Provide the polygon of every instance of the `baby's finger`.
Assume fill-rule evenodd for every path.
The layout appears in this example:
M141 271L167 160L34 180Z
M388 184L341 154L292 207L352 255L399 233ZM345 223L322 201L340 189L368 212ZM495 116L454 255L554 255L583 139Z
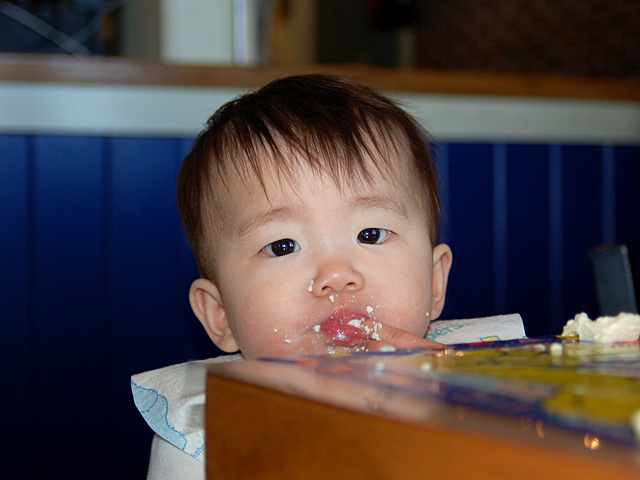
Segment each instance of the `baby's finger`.
M376 322L376 326L375 331L376 335L371 337L374 341L368 343L367 350L376 351L386 347L394 347L397 349L410 349L414 348L437 349L441 349L445 345L431 341L415 335L407 331Z

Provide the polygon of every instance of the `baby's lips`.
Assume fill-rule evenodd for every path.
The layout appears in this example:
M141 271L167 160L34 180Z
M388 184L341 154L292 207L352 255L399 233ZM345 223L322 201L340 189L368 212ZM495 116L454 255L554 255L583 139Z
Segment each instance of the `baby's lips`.
M362 344L364 340L369 339L365 329L359 326L335 320L328 320L320 324L319 330L327 336L334 344L344 346L353 347Z

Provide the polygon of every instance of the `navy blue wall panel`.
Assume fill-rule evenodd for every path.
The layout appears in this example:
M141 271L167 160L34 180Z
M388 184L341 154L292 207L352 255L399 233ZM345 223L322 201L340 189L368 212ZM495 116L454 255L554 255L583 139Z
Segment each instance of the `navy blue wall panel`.
M103 263L104 235L101 215L104 195L101 178L103 159L100 139L56 137L35 137L34 141L35 179L35 265L34 296L36 320L34 334L37 387L34 392L36 405L34 420L38 426L37 437L31 440L38 448L40 461L32 463L39 479L45 477L50 467L66 457L73 460L69 465L69 474L85 472L101 459L101 452L90 447L104 429L103 381L106 371L106 352L104 343L105 319L102 314L105 306L103 278ZM78 442L78 447L71 452L67 443L60 441L60 435L69 429L69 421L80 407L83 419L75 424L73 434Z
M33 264L30 253L32 247L31 234L31 209L32 187L30 179L31 165L29 159L29 138L16 136L0 136L0 284L0 303L2 310L0 317L0 357L5 385L1 402L0 426L7 436L3 443L4 455L18 464L27 465L31 455L26 447L35 430L31 417L32 410L35 406L32 358L34 348L31 338L33 331L33 314L31 298L31 277Z
M13 395L3 398L3 424L4 430L12 433L8 456L22 478L84 478L90 471L93 478L144 478L152 433L137 412L131 399L129 377L135 373L187 360L219 355L189 309L187 296L190 283L198 273L177 214L174 193L178 170L192 140L24 136L0 136L0 220L3 224L0 248L3 283L2 360L11 367L4 376Z
M7 452L24 477L84 478L90 471L93 478L141 478L145 476L151 433L131 401L129 378L134 373L192 359L219 355L188 307L188 289L197 272L175 205L175 184L180 164L192 145L191 139L107 138L27 136L0 136L0 264L3 280L0 299L4 311L1 333L7 387L13 394L3 399L3 430L13 434ZM445 213L442 240L450 244L455 256L443 318L458 318L520 311L530 336L557 333L565 320L581 310L598 314L587 251L600 243L627 242L637 256L640 252L640 189L640 150L639 146L474 144L454 143L436 147Z
M157 367L155 355L149 355L152 348L164 353L173 361L177 359L176 351L167 332L176 330L177 315L176 276L176 253L177 233L173 195L175 180L173 161L177 152L174 140L128 139L110 140L111 162L110 174L111 194L111 214L108 220L111 239L110 264L108 285L112 321L109 326L108 336L114 356L110 366L110 392L119 399L128 396L130 386L118 380L131 376L132 368L145 370ZM140 425L140 419L133 408L122 408L110 413L114 425ZM128 452L144 455L146 445L134 437L121 437L116 447L120 457ZM135 462L133 455L128 460ZM126 463L125 468L132 467Z
M494 311L493 198L493 147L489 145L461 144L450 144L446 150L448 157L448 206L447 219L448 241L453 251L453 262L446 301L446 310L442 315L450 318L461 318L474 316L491 315Z
M589 250L603 243L628 243L634 253L640 249L639 195L637 187L640 177L640 149L636 146L555 145L447 144L436 148L446 213L443 239L453 247L454 261L443 318L454 318L499 313L520 312L530 336L558 333L565 321L582 310L593 316L598 314L593 278L588 257Z
M506 284L507 308L497 313L520 313L525 321L528 335L535 336L549 332L550 273L549 257L550 249L549 237L550 233L549 216L549 147L542 145L508 145L507 150L507 244L505 248L507 257Z
M562 302L561 318L552 326L554 331L559 331L561 324L579 312L584 311L593 317L598 315L597 300L594 283L585 280L594 279L588 256L589 251L604 242L603 233L603 148L599 146L564 146L562 150L562 228L562 284L561 288Z
M615 219L615 242L629 244L635 257L637 268L640 254L640 146L621 146L615 148L615 204L613 215Z

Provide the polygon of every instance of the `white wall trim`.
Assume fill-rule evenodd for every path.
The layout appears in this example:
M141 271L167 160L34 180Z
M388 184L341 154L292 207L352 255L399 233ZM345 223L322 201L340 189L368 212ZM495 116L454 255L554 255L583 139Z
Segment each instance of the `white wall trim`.
M94 135L99 136L141 136L194 137L214 111L225 102L245 91L237 88L207 88L48 84L0 82L0 134ZM640 104L634 102L522 98L450 95L391 94L430 131L437 141L565 143L634 144L640 143Z

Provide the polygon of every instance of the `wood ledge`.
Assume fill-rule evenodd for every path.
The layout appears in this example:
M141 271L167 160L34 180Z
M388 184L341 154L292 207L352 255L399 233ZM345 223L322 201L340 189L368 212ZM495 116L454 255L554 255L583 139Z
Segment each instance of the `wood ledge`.
M208 88L214 87L257 88L274 79L294 74L311 73L329 73L343 75L383 91L405 93L557 98L591 100L640 101L640 80L620 79L592 79L580 77L480 72L441 71L385 68L361 65L278 65L259 67L238 67L170 64L119 57L76 57L60 55L2 53L0 57L0 82L49 82L67 84L90 84L197 87Z

